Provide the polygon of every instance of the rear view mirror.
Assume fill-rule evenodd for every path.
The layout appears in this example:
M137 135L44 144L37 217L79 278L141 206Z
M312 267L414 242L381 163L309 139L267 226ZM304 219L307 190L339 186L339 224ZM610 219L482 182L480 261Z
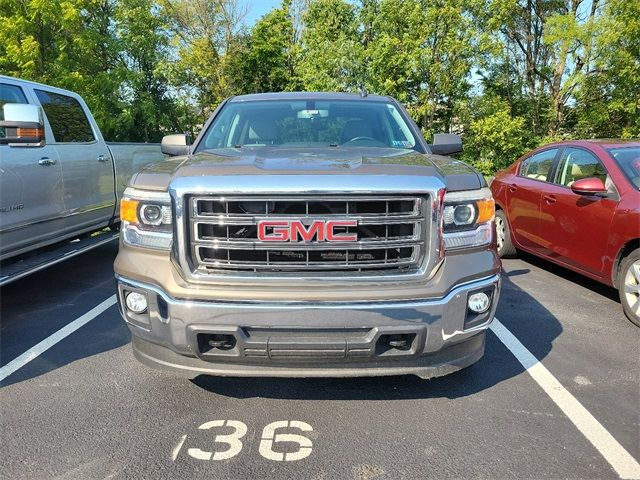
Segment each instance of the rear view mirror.
M28 104L24 104L6 103L0 112L0 144L8 144L12 146L43 146L45 142L44 123L42 110L39 106Z
M451 134L434 134L433 144L430 147L432 153L442 155L449 155L463 152L462 151L462 140L459 135Z
M164 136L161 142L161 151L165 154L171 156L185 155L189 154L191 142L189 136L185 134L173 134Z
M607 194L607 189L603 182L600 178L594 177L582 178L584 179L577 180L571 184L571 190L575 193L579 195L602 195Z

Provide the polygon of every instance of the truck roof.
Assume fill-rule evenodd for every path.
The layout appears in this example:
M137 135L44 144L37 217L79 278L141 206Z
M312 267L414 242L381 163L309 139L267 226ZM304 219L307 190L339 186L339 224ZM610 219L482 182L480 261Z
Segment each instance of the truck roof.
M269 100L329 100L374 101L390 101L392 97L378 95L368 94L364 96L357 92L352 93L340 92L271 92L267 93L263 93L249 94L236 96L231 98L230 102L258 101Z
M4 75L0 75L0 80L9 80L13 82L17 82L22 84L26 84L30 85L34 87L44 88L55 93L59 93L64 94L71 96L77 97L79 96L76 92L53 86L46 84L36 82L19 78Z

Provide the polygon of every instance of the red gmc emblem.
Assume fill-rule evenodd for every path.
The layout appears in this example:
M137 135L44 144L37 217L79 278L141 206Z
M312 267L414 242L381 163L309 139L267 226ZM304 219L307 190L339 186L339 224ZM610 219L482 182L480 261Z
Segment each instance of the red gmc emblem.
M287 220L278 221L276 220L264 220L257 223L259 241L295 242L302 241L304 242L319 241L335 242L339 241L344 242L355 242L358 238L357 233L335 233L336 227L353 227L357 226L357 221L332 221L314 220L307 228L302 221L296 220L291 221Z

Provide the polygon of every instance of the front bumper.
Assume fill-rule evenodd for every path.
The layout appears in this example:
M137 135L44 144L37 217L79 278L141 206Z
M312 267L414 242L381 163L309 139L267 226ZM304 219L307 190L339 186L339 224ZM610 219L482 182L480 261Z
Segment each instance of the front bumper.
M120 312L132 331L134 354L145 364L193 377L201 374L245 376L322 377L372 376L404 374L415 374L423 378L443 375L468 366L482 357L484 350L484 333L494 316L500 290L500 275L493 276L459 285L441 298L408 301L331 303L327 302L210 302L175 299L156 286L117 276ZM490 310L480 315L470 314L467 308L467 296L478 291L488 292L492 300ZM133 314L126 309L124 299L126 294L132 291L143 293L148 297L148 311L141 315Z

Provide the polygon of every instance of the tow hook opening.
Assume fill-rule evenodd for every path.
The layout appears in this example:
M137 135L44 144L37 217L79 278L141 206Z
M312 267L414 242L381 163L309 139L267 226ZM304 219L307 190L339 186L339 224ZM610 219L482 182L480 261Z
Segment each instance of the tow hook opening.
M409 334L387 334L381 335L376 344L376 355L397 355L411 353L416 335L414 332Z
M233 350L236 346L236 339L234 335L228 334L198 334L198 346L201 353L204 354L229 351Z

